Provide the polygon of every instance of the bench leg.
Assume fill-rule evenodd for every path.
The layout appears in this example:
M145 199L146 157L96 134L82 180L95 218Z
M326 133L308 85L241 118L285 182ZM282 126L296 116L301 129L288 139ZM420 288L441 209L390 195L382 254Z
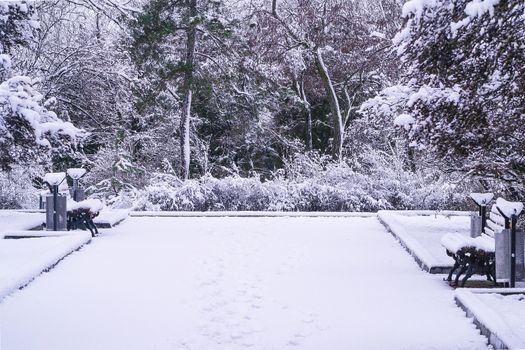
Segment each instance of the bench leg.
M98 235L98 231L95 225L91 219L86 219L85 222L85 226L90 230L92 237L96 237L94 236Z
M458 285L460 276L464 273L466 272L469 267L467 266L462 266L459 272L458 272L454 281L454 285L456 286Z
M490 275L492 276L492 280L494 281L494 285L497 285L495 269L495 264L491 264L489 271L490 271Z
M471 264L468 269L466 273L464 278L462 279L460 287L464 287L465 284L468 279L474 274L475 268L473 264Z
M459 264L456 259L455 262L446 280L447 281L449 282L452 281L452 276L455 270L459 267Z
M493 281L492 277L489 271L486 271L487 282L488 281Z

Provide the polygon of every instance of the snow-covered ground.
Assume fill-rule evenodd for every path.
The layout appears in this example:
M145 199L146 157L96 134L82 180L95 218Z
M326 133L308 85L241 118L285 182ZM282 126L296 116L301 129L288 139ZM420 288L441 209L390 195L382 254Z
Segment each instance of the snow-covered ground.
M12 210L0 210L0 233L9 230L29 230L38 226L45 222L45 217L44 213L36 212L24 212Z
M91 239L90 234L83 232L75 232L75 234L66 235L57 237L13 239L0 239L0 301L8 294L23 286L29 282L43 271L53 266L65 256L76 250Z
M456 291L456 297L459 301L477 321L483 324L488 335L497 348L502 347L507 347L513 349L525 349L525 288L518 289L508 289L488 290L484 289L474 290L468 290L462 289ZM511 292L516 294L507 294Z
M105 208L100 212L98 216L93 219L94 223L96 224L98 228L104 227L105 228L109 228L117 225L129 217L130 211L126 209L111 209Z
M420 262L426 270L441 272L445 269L453 266L454 260L446 254L446 250L441 243L441 238L448 233L458 233L470 237L470 217L468 212L450 212L454 215L432 214L428 212L419 212L426 215L414 215L418 212L408 212L380 211L378 215L381 220Z
M0 301L8 294L24 286L44 271L53 266L64 257L91 240L90 234L82 231L69 232L37 231L28 230L40 226L45 219L44 214L39 212L1 210L0 215ZM2 239L8 237L26 237L21 239ZM41 238L26 238L28 237L43 237Z
M2 320L1 349L76 349L193 349L197 350L276 349L485 349L486 340L454 302L453 292L440 278L424 273L375 218L143 218L133 217L93 241L22 290L5 298L0 306Z

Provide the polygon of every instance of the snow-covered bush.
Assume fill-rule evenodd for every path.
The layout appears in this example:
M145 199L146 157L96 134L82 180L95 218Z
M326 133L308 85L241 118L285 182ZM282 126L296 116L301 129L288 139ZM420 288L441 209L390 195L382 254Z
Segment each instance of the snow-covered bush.
M33 185L32 180L36 174L41 174L43 170L36 168L27 169L27 168L15 167L10 173L0 171L0 209L27 209L37 207L38 199L38 190Z
M262 181L257 177L244 178L236 176L232 176L220 179L208 176L193 180L181 181L175 176L158 174L152 177L148 185L143 189L124 191L109 200L116 207L131 207L136 210L191 211L374 211L382 209L465 209L470 188L465 184L454 184L450 178L439 176L434 172L425 173L408 171L394 158L379 154L371 150L369 153L370 161L376 165L368 169L364 165L358 173L347 163L330 163L319 157L307 157L299 156L287 165L286 170L277 174L272 180Z

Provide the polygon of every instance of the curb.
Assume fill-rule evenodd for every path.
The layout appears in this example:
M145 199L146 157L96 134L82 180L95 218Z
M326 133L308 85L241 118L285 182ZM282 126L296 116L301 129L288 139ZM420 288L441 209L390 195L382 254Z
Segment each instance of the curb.
M451 272L452 266L429 266L411 249L407 245L384 220L379 214L377 217L379 221L392 236L398 241L405 251L407 251L412 257L421 269L431 274L447 274Z
M40 271L32 276L27 278L21 282L16 286L8 290L4 293L0 295L0 305L4 298L15 293L17 290L21 290L28 286L32 282L40 276L45 273L50 271L54 268L63 260L75 252L78 251L91 242L91 235L86 235L86 239L81 242L77 245L71 249L68 249L67 252L57 257L52 259L47 263L45 265Z
M495 350L504 349L520 349L524 347L523 341L514 337L512 331L509 333L507 323L499 317L497 312L494 311L480 300L476 298L476 294L486 294L484 293L505 295L518 294L525 294L525 288L516 288L512 289L506 288L499 288L490 290L484 289L469 289L471 290L460 289L456 290L454 298L456 303L465 313L467 317L472 318L472 321L484 336L488 338L488 343L493 346Z

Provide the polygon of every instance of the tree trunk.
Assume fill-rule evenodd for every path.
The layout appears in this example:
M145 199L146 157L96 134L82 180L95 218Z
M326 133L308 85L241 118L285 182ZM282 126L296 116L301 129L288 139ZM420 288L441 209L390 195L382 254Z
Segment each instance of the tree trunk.
M196 27L195 18L197 14L196 4L196 0L189 0L188 2L187 23L188 27L187 31L185 71L183 88L184 90L184 99L180 124L180 130L181 168L181 176L183 180L189 179L190 155L190 123L191 109L193 90L193 84L194 62L196 38Z
M310 106L308 106L306 112L307 112L306 131L306 136L307 148L309 151L313 150L312 130L312 115Z
M344 129L342 115L340 107L334 87L330 78L328 70L324 63L320 47L315 50L315 60L317 69L323 81L324 86L329 102L332 116L333 132L332 154L334 159L341 160L342 156L343 137Z
M307 98L304 88L304 76L301 76L301 80L299 88L299 94L302 100L306 115L306 142L307 150L311 151L313 149L312 132L312 119L311 106L308 101Z

